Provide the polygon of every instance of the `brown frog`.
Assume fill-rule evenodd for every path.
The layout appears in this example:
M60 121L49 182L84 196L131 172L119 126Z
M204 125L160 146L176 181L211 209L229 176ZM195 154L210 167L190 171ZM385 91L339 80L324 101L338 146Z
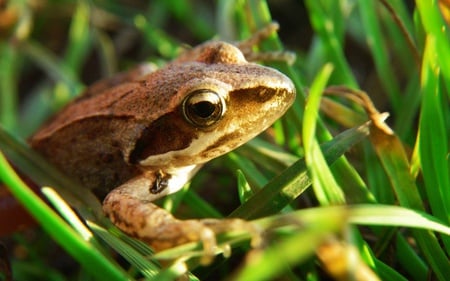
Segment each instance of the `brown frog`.
M188 242L201 240L206 250L211 251L215 244L215 234L231 227L240 227L243 222L237 219L219 220L179 220L151 202L182 188L205 162L224 154L243 144L263 131L284 114L295 99L295 89L290 79L276 70L247 61L240 49L235 45L219 41L211 41L191 49L161 69L153 71L144 66L93 85L85 93L68 105L36 133L29 141L32 147L65 173L96 193L103 201L104 212L119 229L148 243L157 251Z

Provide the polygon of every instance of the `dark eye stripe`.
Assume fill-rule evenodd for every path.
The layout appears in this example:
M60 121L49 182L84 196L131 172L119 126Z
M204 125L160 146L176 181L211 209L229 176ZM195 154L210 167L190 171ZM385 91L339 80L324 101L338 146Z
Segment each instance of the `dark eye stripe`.
M129 162L135 164L151 156L163 154L172 151L181 150L187 148L196 137L195 130L189 127L186 128L186 123L183 117L178 113L174 112L163 116L156 120L142 131L141 135L137 140L134 148L129 157Z

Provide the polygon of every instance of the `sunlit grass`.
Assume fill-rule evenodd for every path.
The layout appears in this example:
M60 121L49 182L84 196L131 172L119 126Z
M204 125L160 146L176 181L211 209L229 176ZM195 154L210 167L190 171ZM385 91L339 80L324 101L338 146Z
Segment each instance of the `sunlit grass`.
M267 63L291 77L297 89L297 101L285 116L276 123L269 137L260 138L207 166L193 181L190 190L169 197L162 205L175 212L204 217L240 217L253 220L262 229L267 229L265 247L252 250L249 245L250 233L227 233L219 237L219 245L233 244L231 259L220 258L212 265L201 267L198 263L200 244L191 244L159 253L158 259L178 259L176 263L160 265L146 245L122 234L101 216L99 204L95 199L46 165L23 145L5 132L25 139L49 116L80 93L87 83L128 68L145 60L160 65L177 56L188 43L197 44L213 37L236 41L244 39L272 21L271 8L265 1L217 1L213 17L207 6L184 1L151 1L141 6L125 5L117 1L47 2L38 8L21 1L9 1L16 16L9 24L0 27L0 134L0 148L19 169L41 186L50 186L63 195L87 221L88 230L83 227L52 192L44 192L56 209L49 208L17 178L4 159L0 159L1 178L44 229L81 267L73 269L69 276L53 265L38 246L25 243L23 238L15 238L16 243L35 255L23 260L11 254L12 274L33 280L47 271L49 280L88 278L115 280L125 279L172 280L187 270L190 280L201 280L207 276L217 276L216 280L270 280L279 277L289 280L320 280L326 272L339 279L338 274L355 274L361 268L386 280L445 280L449 276L450 232L449 103L450 75L447 25L434 1L418 1L412 12L403 1L322 1L304 0L313 33L308 50L296 46L283 46L283 39L274 34L259 46L260 51L279 51L287 49L297 52L297 60L292 66L282 62ZM362 90L391 116L387 121L394 134L368 124L363 105L350 98L352 91L344 89ZM345 250L342 255L353 255L356 248L358 268L341 268L337 274L330 269L336 263L323 257L324 245L339 245ZM213 181L228 194L237 186L231 212L199 195ZM354 64L357 51L348 47L357 45L365 51L372 83L367 83ZM250 253L248 259L240 260L241 252ZM297 30L293 24L280 28ZM5 280L9 273L5 270L0 280ZM220 197L220 190L214 190L213 195ZM333 85L346 86L339 88L325 88ZM292 31L290 36L303 36ZM55 209L64 214L62 220Z

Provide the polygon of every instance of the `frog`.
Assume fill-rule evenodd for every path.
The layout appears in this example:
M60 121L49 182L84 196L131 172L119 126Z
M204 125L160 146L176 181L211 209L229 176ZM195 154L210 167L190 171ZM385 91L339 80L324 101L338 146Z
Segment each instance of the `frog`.
M187 243L201 241L205 250L211 254L216 244L216 235L229 229L238 229L247 226L245 221L238 219L177 219L169 212L156 205L155 201L182 188L205 163L237 148L264 131L285 113L295 100L296 91L293 83L287 76L275 69L247 60L244 49L245 44L230 43L213 39L186 51L177 58L158 69L145 64L92 85L43 125L29 140L31 147L51 163L82 186L93 191L102 202L104 214L123 232L147 243L157 252Z

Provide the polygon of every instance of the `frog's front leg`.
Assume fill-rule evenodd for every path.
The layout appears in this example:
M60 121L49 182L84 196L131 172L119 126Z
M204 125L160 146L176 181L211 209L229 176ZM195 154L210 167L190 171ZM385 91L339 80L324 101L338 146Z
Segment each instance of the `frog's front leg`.
M115 225L124 232L149 244L155 251L159 251L180 245L186 243L196 241L202 241L207 255L211 255L216 244L214 232L200 222L195 220L188 220L184 221L176 219L170 213L147 200L134 197L132 195L121 192L116 189L108 195L103 204L103 208L106 214Z
M204 249L205 261L214 255L216 244L215 235L222 232L233 230L247 230L254 233L256 232L255 227L248 222L238 219L232 219L220 220L216 219L194 220L178 220L165 210L151 202L167 194L174 192L174 188L178 190L182 186L175 186L179 183L184 182L186 178L181 179L177 174L169 174L158 171L154 173L145 173L141 176L129 181L110 192L103 202L103 208L105 213L116 226L124 232L149 244L154 250L159 251L187 243L201 241ZM199 167L193 167L194 171ZM154 185L161 185L161 188Z

